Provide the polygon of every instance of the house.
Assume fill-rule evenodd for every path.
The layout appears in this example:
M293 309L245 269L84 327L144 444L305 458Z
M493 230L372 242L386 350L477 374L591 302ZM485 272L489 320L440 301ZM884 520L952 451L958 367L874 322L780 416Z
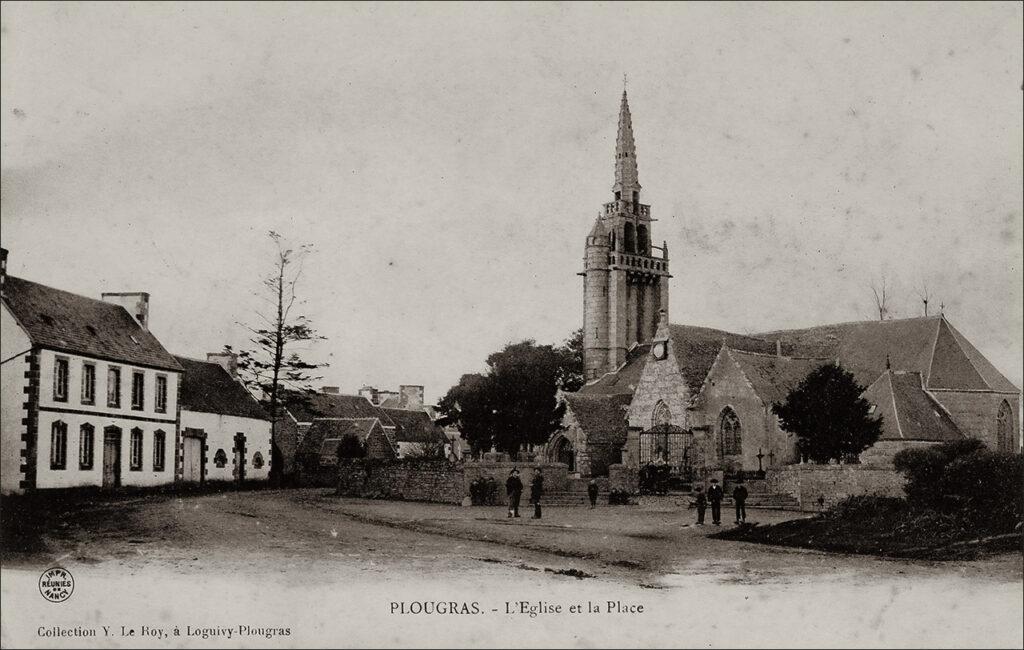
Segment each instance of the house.
M105 293L100 301L5 274L7 251L3 250L0 277L0 355L2 359L2 439L0 445L0 492L7 494L40 489L88 486L151 486L175 482L175 454L178 442L178 394L182 367L149 331L149 295L145 293Z
M444 447L448 440L441 428L437 426L426 411L421 408L417 409L381 408L397 426L393 435L397 447L398 457L416 457L436 453L444 453Z
M273 457L272 450L270 418L257 401L236 378L237 361L232 353L209 353L205 361L179 356L174 357L184 370L179 397L180 411L180 442L176 449L178 479L185 482L236 481L266 480L269 476Z

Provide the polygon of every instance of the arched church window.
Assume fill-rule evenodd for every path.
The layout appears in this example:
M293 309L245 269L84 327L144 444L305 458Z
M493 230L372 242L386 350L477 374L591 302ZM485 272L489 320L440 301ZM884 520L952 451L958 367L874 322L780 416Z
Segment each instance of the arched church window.
M1010 452L1014 451L1013 446L1013 415L1012 410L1008 402L1005 399L1000 406L997 415L997 448L999 451Z
M723 456L738 455L742 453L741 423L736 413L730 407L726 407L722 412L720 418L719 434L721 451Z
M663 401L659 401L654 408L652 416L652 428L662 426L667 426L672 424L672 417L670 409Z
M637 228L637 252L644 255L648 254L648 231L647 227L643 225L639 225Z
M634 226L632 223L626 223L624 227L624 235L623 240L625 252L632 253L636 253L636 234Z

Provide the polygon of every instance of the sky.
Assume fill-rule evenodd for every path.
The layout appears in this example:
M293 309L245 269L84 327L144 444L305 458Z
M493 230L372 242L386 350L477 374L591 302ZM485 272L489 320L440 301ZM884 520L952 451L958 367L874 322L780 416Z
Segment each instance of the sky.
M1024 313L1022 220L1024 33L1021 3L665 4L422 4L4 3L0 40L0 235L11 274L97 298L102 291L149 291L152 329L171 352L192 356L246 343L245 323L256 323L261 280L272 264L271 229L297 245L313 243L299 287L303 311L326 339L306 351L307 358L330 363L321 382L353 393L364 383L386 388L422 383L431 402L509 341L561 342L582 324L582 260L585 237L603 203L611 199L617 111L626 73L644 202L652 204L654 242L667 241L671 255L670 320L746 333L878 317L869 285L884 278L893 286L893 316L919 316L923 285L951 322L1019 387L1022 383Z

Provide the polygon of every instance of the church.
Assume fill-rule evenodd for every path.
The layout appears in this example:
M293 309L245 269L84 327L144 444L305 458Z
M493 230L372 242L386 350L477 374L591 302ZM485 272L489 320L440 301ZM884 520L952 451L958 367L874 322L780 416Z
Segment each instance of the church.
M607 475L612 465L638 469L649 464L669 464L674 475L686 480L718 473L727 477L763 475L768 470L800 462L795 436L782 429L771 408L815 368L834 362L854 375L875 412L884 419L880 441L861 454L860 462L891 466L892 456L901 449L968 438L981 439L993 450L1020 450L1020 392L944 316L841 323L749 335L669 322L669 255L667 243L652 245L651 206L642 202L630 106L624 89L619 113L612 201L604 204L586 239L584 261L584 363L586 383L578 392L559 395L566 407L561 429L552 436L545 449L548 460L568 463L570 471L582 477Z

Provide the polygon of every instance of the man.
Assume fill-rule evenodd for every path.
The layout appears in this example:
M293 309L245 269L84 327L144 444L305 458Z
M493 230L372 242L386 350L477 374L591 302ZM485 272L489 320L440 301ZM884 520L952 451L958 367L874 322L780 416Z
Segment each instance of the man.
M591 479L588 484L587 490L590 503L590 508L592 509L596 507L599 489L597 481L595 479Z
M520 515L518 510L523 489L523 484L519 477L519 471L514 468L510 473L509 477L506 482L506 487L508 498L508 518L518 518Z
M723 489L718 483L717 479L712 478L710 482L711 484L708 490L707 497L711 504L712 516L714 525L720 525L721 521L721 505L724 495Z
M697 510L697 526L704 526L706 508L707 506L707 498L701 486L695 486L695 499L694 503Z
M736 524L745 523L745 501L748 495L747 489L743 484L742 478L739 478L733 492L733 496L735 505L736 517Z
M540 469L535 469L531 484L531 490L530 501L534 506L534 512L533 519L541 519L541 507L540 502L543 492L543 478Z

